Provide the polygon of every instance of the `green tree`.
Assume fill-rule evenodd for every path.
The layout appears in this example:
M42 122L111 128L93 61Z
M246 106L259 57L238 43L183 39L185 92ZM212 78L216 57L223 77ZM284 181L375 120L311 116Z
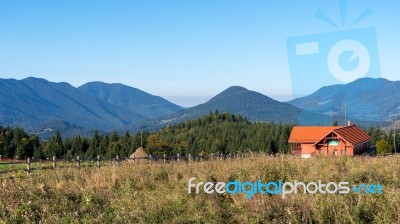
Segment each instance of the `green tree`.
M45 159L44 153L43 152L42 147L39 146L35 148L33 156L35 159Z
M79 135L75 137L72 141L70 152L71 156L83 155L83 145L84 143L82 138Z
M126 146L122 141L117 141L119 142L114 142L110 143L110 144L107 151L106 156L108 158L115 158L117 154L118 155L121 157L123 157L125 156L124 153Z
M55 154L57 158L61 158L62 157L66 154L64 145L63 144L60 132L58 129L56 132L56 134L53 139L55 146Z
M16 157L20 159L23 159L27 157L27 153L29 145L29 141L26 137L22 138L17 147L15 154Z
M89 147L85 155L87 159L88 158L93 158L99 155L99 149L100 145L101 137L98 132L99 131L95 130L92 138L90 139L89 143Z
M391 153L392 151L392 146L387 141L382 139L383 140L379 140L376 144L377 153L378 155L382 155L386 153Z

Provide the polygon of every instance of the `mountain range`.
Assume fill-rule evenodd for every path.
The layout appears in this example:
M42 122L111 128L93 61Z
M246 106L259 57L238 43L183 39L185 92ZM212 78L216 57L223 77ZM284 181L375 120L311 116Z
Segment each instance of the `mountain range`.
M253 122L268 122L311 125L331 125L334 120L344 121L350 119L359 123L380 123L399 119L400 113L400 81L395 82L384 79L377 79L363 78L347 84L323 87L311 95L299 98L286 102L280 102L262 94L239 86L233 86L223 91L205 103L189 108L184 109L158 96L154 96L139 89L120 84L110 84L99 82L90 82L77 88L65 82L59 83L50 82L46 80L31 77L22 80L8 79L0 79L0 125L18 126L42 136L47 136L53 134L55 130L60 130L64 135L87 134L95 129L104 132L115 130L121 131L156 130L166 125L178 123L190 119L195 119L213 111L228 112L244 116Z
M346 117L351 120L380 123L393 121L400 119L400 81L391 81L381 78L377 79L367 78L362 78L343 85L337 85L322 87L314 93L310 95L292 100L288 102L298 108L333 117L335 119Z
M305 110L300 109L288 103L277 101L260 93L238 86L231 86L205 103L189 108L181 110L175 113L154 119L138 122L126 128L133 132L144 129L153 131L165 126L179 123L183 121L195 119L214 111L227 112L234 114L239 114L246 117L249 121L256 122L268 122L292 124L298 123L301 118L301 122L305 121L310 125L327 125L332 123L330 117Z
M156 113L161 116L180 110L180 107L159 97L148 94L140 90L119 84L89 83L77 88L65 82L59 83L55 83L42 79L34 78L30 77L22 80L8 79L0 79L0 87L1 91L0 100L0 125L18 126L30 131L36 131L40 128L49 129L64 129L65 126L88 130L96 129L105 131L123 127L128 125L154 117ZM132 103L131 98L136 96L141 99Z
M174 104L158 96L151 95L139 89L120 84L108 84L101 82L90 82L77 88L91 96L107 102L120 107L126 108L135 113L147 118L153 118L158 117L176 112L182 109L181 107Z

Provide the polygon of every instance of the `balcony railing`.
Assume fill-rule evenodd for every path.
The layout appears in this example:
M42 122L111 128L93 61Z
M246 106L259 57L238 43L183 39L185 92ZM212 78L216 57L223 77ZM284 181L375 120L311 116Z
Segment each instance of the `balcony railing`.
M294 155L301 155L301 149L292 149L291 154Z

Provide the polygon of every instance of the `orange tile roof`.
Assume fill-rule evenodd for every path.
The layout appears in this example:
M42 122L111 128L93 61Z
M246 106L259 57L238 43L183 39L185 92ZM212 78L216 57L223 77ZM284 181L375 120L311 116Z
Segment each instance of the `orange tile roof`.
M344 126L294 126L290 135L289 139L289 143L314 143L324 137L335 129L341 128Z
M313 143L315 144L327 136L329 133L333 132L342 137L346 141L355 146L364 142L369 141L372 139L368 134L358 127L354 125L350 126L294 126L288 141L290 143Z
M334 130L335 133L339 135L348 142L355 146L364 142L372 140L372 139L368 134L358 127L354 125L350 126L348 126L337 129Z

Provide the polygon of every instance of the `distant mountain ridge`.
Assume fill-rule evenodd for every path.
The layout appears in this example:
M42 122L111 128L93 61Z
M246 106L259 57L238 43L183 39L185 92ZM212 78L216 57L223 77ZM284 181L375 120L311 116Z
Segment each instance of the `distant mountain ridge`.
M172 103L161 97L152 95L136 88L131 87L121 84L109 84L101 82L90 82L78 87L78 89L92 96L118 106L125 107L136 113L148 118L153 118L158 117L176 112L182 109L182 108Z
M240 114L253 122L268 122L307 125L331 125L335 119L342 123L346 119L369 125L400 119L400 82L383 79L377 79L363 78L347 84L323 87L311 95L285 102L280 102L262 94L239 86L233 86L226 89L205 103L192 107L184 109L160 97L149 94L139 89L120 84L110 84L99 82L91 82L76 88L66 82L56 83L41 79L31 77L22 80L8 79L0 79L0 125L18 126L44 136L49 136L58 129L69 135L80 134L90 134L95 129L104 132L119 131L158 130L164 126L198 118L204 115L217 110L221 113L228 112L236 115Z
M129 109L129 105L114 104L87 93L65 82L59 83L50 82L44 79L30 77L22 80L8 79L0 79L0 87L1 91L0 100L0 125L5 125L18 126L31 131L55 121L63 121L67 123L58 122L60 129L63 129L63 124L69 124L69 128L73 127L82 128L88 130L96 129L106 131L126 126L152 117L154 114L147 116L145 112L137 113L133 110ZM161 116L172 111L178 111L180 107L164 100L164 104L169 108L166 113L162 113L162 107L157 111ZM149 101L162 101L162 98L142 93ZM141 101L142 107L145 104ZM128 91L127 86L124 90ZM131 91L140 91L136 89Z
M79 126L90 128L110 128L145 119L140 115L131 113L126 109L114 106L108 103L95 98L86 96L74 87L67 83L55 83L49 82L43 79L27 78L19 81L11 79L0 81L0 86L2 93L0 97L0 111L1 123L19 126L26 128L33 127L52 120L63 120Z
M185 110L186 114L190 114L197 117L209 112L212 111L218 110L222 112L229 112L233 114L240 114L252 121L276 122L293 123L297 122L295 114L299 112L299 109L289 104L280 102L262 94L239 86L231 86L205 103Z
M277 101L269 97L257 92L249 90L245 88L237 86L231 86L205 103L189 108L180 111L176 113L159 118L145 121L130 126L129 130L136 131L143 129L156 130L166 125L171 125L188 120L196 119L211 112L218 111L221 113L228 112L235 115L241 115L245 117L250 121L255 122L269 122L291 124L295 124L299 123L298 116L301 113L304 117L301 119L306 119L308 124L323 125L331 124L332 122L329 117L302 110L294 106L287 103Z
M387 122L400 119L400 81L391 81L381 78L376 79L370 78L362 78L346 84L322 87L314 93L310 95L289 101L288 103L301 109L307 110L316 113L323 114L337 118L342 118L346 115L348 119L373 122Z

